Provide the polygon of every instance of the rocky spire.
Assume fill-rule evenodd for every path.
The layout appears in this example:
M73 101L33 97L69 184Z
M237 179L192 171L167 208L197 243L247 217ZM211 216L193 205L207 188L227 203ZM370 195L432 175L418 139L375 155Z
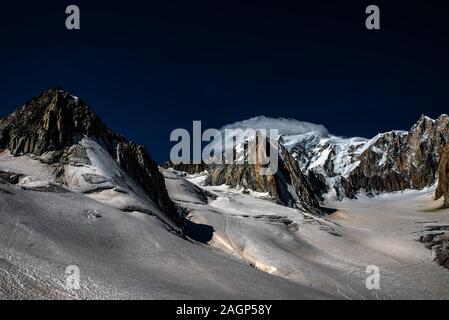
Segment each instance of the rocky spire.
M47 90L40 95L24 105L12 114L4 119L0 124L1 137L0 142L0 148L8 148L13 155L28 154L41 155L45 152L59 150L77 143L83 136L87 136L99 139L102 138L106 139L112 135L112 133L95 113L81 100L73 96L57 87Z

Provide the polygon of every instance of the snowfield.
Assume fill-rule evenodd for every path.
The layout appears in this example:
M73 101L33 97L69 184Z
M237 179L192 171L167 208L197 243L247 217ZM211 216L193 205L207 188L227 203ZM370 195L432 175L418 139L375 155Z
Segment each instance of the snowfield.
M432 200L434 188L421 191L409 191L370 198L362 196L357 200L347 200L328 203L329 208L337 208L335 212L324 218L319 218L300 211L275 204L266 195L254 194L247 195L226 186L212 187L200 187L208 193L200 194L190 183L201 185L202 177L195 177L186 181L169 172L165 172L168 188L174 199L190 208L190 219L198 224L213 226L213 231L209 245L226 253L229 257L278 277L285 278L300 285L324 291L339 299L449 299L449 271L435 263L432 252L417 240L427 225L449 225L449 209L440 209L441 203ZM368 276L366 269L370 264L380 268L380 290L368 290L365 283ZM209 197L205 202L203 196Z
M311 290L281 278L275 278L268 274L228 258L218 251L182 238L175 234L169 224L162 219L163 214L150 205L145 207L145 213L138 211L125 212L109 200L83 193L76 189L56 192L39 189L30 189L20 184L14 185L0 181L0 299L254 299L332 298L330 294L317 290ZM50 168L26 156L14 158L5 153L0 156L0 171L20 173L35 181L45 177L45 181L54 180ZM71 290L66 283L67 277L66 268L72 265L79 267L81 273L80 290ZM129 194L120 192L126 199ZM90 168L98 173L100 168ZM138 190L131 196L138 197ZM80 166L81 173L87 169Z
M406 299L449 299L449 271L434 263L432 251L416 240L422 235L426 226L449 225L449 209L439 209L441 203L432 200L433 189L414 191L326 203L330 215L319 217L277 204L266 194L232 189L226 186L203 186L205 175L185 177L172 170L163 170L168 190L174 201L188 211L189 225L186 230L186 239L177 235L173 226L143 192L94 141L86 140L81 143L87 150L88 162L73 161L66 165L65 176L67 185L59 185L52 167L27 156L13 157L7 152L0 153L0 172L22 174L16 185L0 180L0 299ZM367 290L365 283L368 274L364 271L369 264L380 267L380 290ZM74 290L66 286L66 268L72 265L78 266L81 273L80 290Z

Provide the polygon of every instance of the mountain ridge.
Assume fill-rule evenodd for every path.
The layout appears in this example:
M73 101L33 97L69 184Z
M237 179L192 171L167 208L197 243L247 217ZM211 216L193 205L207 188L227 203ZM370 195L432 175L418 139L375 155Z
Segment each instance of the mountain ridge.
M446 113L441 115L436 119L432 119L423 114L409 131L397 130L381 133L370 139L360 138L343 138L329 134L321 135L312 130L295 135L280 135L279 144L299 163L301 173L310 177L308 183L319 199L330 198L342 199L346 197L354 198L361 192L371 195L408 189L421 189L436 183L439 170L440 157L449 138L449 117ZM197 173L208 169L205 165L193 167L184 165L177 165L179 169L193 173ZM258 125L256 120L261 118L256 117L248 120L254 125ZM226 180L215 177L216 182L226 182ZM269 190L259 188L255 190L264 192ZM264 125L268 122L266 117L263 117ZM249 121L242 121L238 123L244 124ZM239 183L232 182L234 186ZM299 194L302 190L296 190Z

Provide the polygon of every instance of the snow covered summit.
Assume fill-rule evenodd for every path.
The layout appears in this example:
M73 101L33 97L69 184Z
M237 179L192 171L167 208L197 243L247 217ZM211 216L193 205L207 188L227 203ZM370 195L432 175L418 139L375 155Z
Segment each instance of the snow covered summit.
M38 97L25 104L12 114L0 121L0 148L3 158L10 159L12 165L15 160L25 162L36 161L31 165L22 165L21 182L50 183L88 194L93 197L115 205L119 209L129 211L136 209L151 211L147 207L151 204L155 211L161 211L169 220L178 221L178 210L167 194L163 177L160 173L157 164L152 160L143 147L133 143L109 129L95 113L80 99L58 88L53 88L44 92ZM43 181L39 176L46 176ZM18 158L7 158L11 155Z

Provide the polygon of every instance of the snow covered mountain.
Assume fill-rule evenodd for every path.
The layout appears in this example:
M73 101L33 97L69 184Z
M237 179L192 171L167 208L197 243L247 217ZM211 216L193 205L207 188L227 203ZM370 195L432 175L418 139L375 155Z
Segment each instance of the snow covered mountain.
M155 211L165 212L165 218L175 222L179 219L177 209L169 197L165 188L163 177L160 173L157 164L151 159L142 146L137 145L108 129L98 116L81 100L58 88L54 88L44 92L38 97L25 104L10 116L0 120L0 147L4 166L11 170L9 174L20 177L18 184L33 188L46 188L55 187L78 191L111 204L122 211L132 211L137 208L154 207ZM13 172L20 167L20 173Z
M174 164L170 161L164 164L163 168L170 168L191 174L207 174L207 185L220 185L224 184L233 187L237 187L263 193L267 192L274 200L283 205L320 215L323 211L319 203L319 199L315 192L314 187L303 173L297 161L293 158L291 153L282 144L274 143L280 138L275 136L274 141L263 135L259 129L266 129L262 127L257 127L253 136L242 131L243 137L237 139L240 143L232 147L232 150L220 150L220 154L213 156L224 159L226 152L233 152L233 163L218 162L195 164L188 164L180 163ZM276 154L276 169L274 173L262 176L259 169L263 166L262 158L266 156L268 152ZM253 151L255 155L251 155L251 145L258 141ZM264 121L266 117L258 117L257 121ZM255 158L255 164L249 161L251 156ZM251 119L244 124L249 125L254 123ZM277 124L282 126L283 119Z
M332 297L325 292L275 277L227 257L195 240L204 233L201 226L187 220L184 215L186 209L172 201L167 191L164 176L142 147L111 131L82 100L57 87L43 93L0 121L0 299L106 299L183 299L201 298L206 299L295 298L315 298ZM80 269L80 287L76 290L66 285L67 276L66 268L73 265ZM189 236L184 235L187 226ZM244 285L249 280L252 286Z
M409 131L393 131L381 133L370 139L357 137L345 138L332 135L322 126L289 119L275 119L264 117L255 117L223 128L242 126L243 130L250 125L257 129L267 129L277 126L281 128L279 140L280 163L290 163L289 158L295 159L299 166L298 170L289 171L304 182L293 190L299 195L312 190L315 197L321 200L332 199L354 198L361 193L369 195L412 189L421 189L436 183L440 156L449 138L449 116L441 115L436 121L423 115ZM176 168L192 173L207 170L211 173L211 185L218 185L223 183L233 186L242 185L242 179L238 178L239 174L221 169L217 172L216 166L200 166L194 167L181 165ZM269 187L256 185L253 191L268 192L276 199L280 198L276 192L271 191ZM299 203L299 207L311 208L313 201L302 199ZM245 176L245 183L254 186L253 178ZM283 179L274 176L277 185L284 185ZM237 166L232 166L233 170L239 170ZM287 184L287 189L293 189Z
M379 134L369 140L361 138L343 138L332 136L305 135L284 137L284 142L299 164L304 172L312 171L326 182L326 196L339 198L346 197L354 198L358 193L363 192L369 195L411 189L420 189L435 184L437 175L440 155L449 138L449 118L446 114L435 120L422 116L419 120L409 131L393 131Z
M260 182L260 178L254 175L255 166L245 165L167 165L175 169L189 173L207 175L202 184L209 186L219 186L224 184L234 188L248 188L257 192L265 192L279 203L308 212L320 215L327 211L320 205L327 206L334 200L355 199L364 195L371 196L414 189L421 190L438 185L434 195L436 200L444 196L446 206L449 198L449 168L448 164L449 116L442 114L436 121L423 115L409 131L393 131L379 134L371 139L359 138L343 138L332 135L322 126L289 119L274 119L260 116L223 127L226 128L240 128L244 130L250 126L255 130L262 129L267 130L274 127L280 128L279 145L279 155L280 171L272 176L264 177L265 181L271 181L277 188L285 190L293 196L294 201L284 201L285 197L269 184ZM434 234L423 236L420 240L435 251L438 264L449 266L448 234L444 232L439 235ZM446 230L446 227L435 226L433 230ZM244 150L244 146L237 146L236 150ZM285 180L286 172L290 180ZM297 180L302 183L290 183Z
M271 176L260 176L254 165L182 165L159 168L142 147L111 131L82 100L58 88L53 88L27 103L12 114L0 120L0 299L323 299L434 299L449 298L449 279L443 266L449 267L448 251L449 215L442 200L434 200L434 184L439 162L439 183L437 194L448 197L448 148L436 156L446 139L447 116L434 121L424 118L409 133L391 132L370 140L359 138L347 139L331 136L323 126L286 119L274 121L263 116L244 123L249 127L262 120L264 126L280 128L279 171ZM430 185L422 190L368 197L355 188L355 173L369 175L368 162L371 158L376 166L399 171L400 177L414 187ZM375 264L381 269L381 290L369 290L365 284L367 266ZM80 269L80 287L75 289L67 285L67 269L71 265ZM388 192L390 184L385 183L368 190ZM341 195L340 201L332 201L332 188ZM358 200L350 200L348 189L358 196ZM243 147L237 146L235 153L245 152Z
M279 145L279 150L274 148L276 150L278 167L277 171L271 175L260 175L259 171L260 165L244 164L213 164L206 167L209 174L207 183L211 185L220 185L225 184L234 187L241 187L258 192L266 192L279 203L291 207L297 208L307 212L312 212L318 214L322 213L318 200L308 179L301 171L298 164L288 151L281 145ZM243 142L242 145L236 146L234 152L236 155L236 159L243 158L247 148L247 142ZM258 133L258 139L266 142L264 150L269 150L271 142L267 138L263 137ZM255 152L259 155L260 149Z

